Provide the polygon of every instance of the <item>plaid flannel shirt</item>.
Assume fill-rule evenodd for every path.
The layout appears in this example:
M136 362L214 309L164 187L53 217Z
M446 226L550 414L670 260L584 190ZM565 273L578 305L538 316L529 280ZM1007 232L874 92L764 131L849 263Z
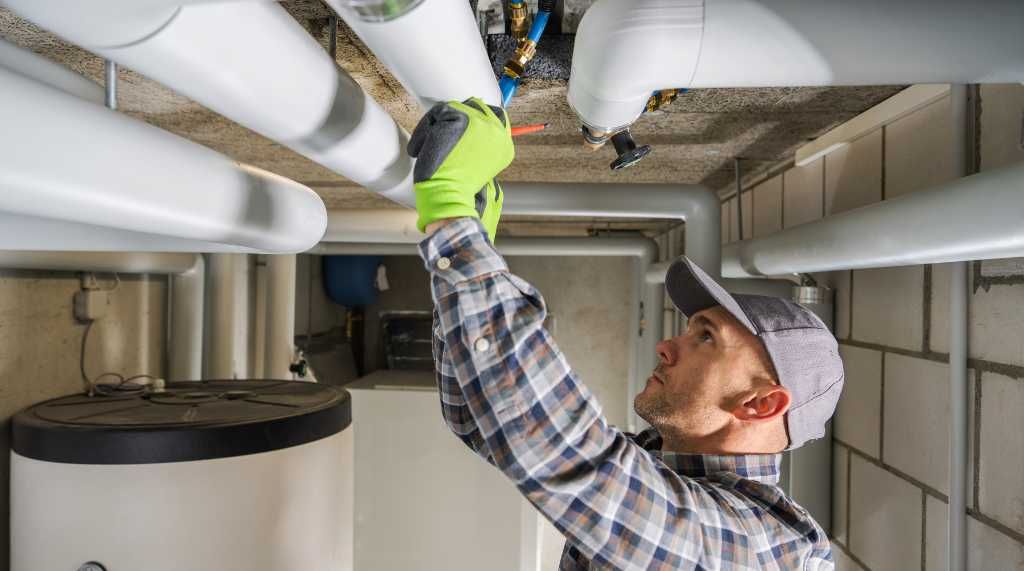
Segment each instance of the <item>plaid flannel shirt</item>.
M608 425L594 396L578 379L543 326L546 310L542 297L531 285L511 274L475 219L465 218L447 224L420 245L420 253L432 275L432 293L435 304L434 353L443 416L451 430L473 450L504 473L522 493L567 539L559 569L833 569L830 545L825 533L801 507L785 496L777 486L781 455L701 455L660 452L660 438L651 430L634 438Z

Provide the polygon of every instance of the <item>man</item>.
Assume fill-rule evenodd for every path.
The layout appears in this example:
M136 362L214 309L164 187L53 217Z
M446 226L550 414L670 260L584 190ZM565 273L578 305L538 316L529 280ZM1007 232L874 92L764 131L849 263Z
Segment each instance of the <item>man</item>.
M829 539L811 517L777 488L781 452L822 436L844 382L835 340L816 316L789 301L757 296L731 296L685 257L672 265L665 280L669 295L689 320L686 333L658 344L659 364L634 402L637 413L654 427L634 438L608 425L595 398L577 378L543 326L546 305L537 290L512 274L492 245L504 195L493 178L511 162L514 152L505 111L473 99L438 105L425 116L410 138L409 153L418 158L414 172L420 229L430 235L419 247L431 277L435 312L434 352L443 414L452 432L514 482L523 495L567 537L560 569L832 569Z

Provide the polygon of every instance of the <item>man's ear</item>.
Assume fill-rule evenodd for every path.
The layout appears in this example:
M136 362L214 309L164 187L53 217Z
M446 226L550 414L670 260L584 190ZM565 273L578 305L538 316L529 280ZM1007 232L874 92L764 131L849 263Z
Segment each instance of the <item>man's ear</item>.
M772 420L780 417L788 411L792 400L789 392L786 388L779 385L771 385L752 390L741 397L742 402L732 411L733 416L740 420L750 422L760 422Z

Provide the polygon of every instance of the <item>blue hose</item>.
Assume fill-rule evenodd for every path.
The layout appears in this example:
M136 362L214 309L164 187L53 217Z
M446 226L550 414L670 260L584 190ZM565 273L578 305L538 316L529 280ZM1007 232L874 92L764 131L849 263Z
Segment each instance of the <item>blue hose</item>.
M536 15L526 40L536 43L537 44L544 32L552 12L548 10L540 10ZM499 85L502 95L502 106L507 108L517 89L520 82L520 78L513 77L504 73L499 81ZM512 0L511 4L521 4L525 0Z

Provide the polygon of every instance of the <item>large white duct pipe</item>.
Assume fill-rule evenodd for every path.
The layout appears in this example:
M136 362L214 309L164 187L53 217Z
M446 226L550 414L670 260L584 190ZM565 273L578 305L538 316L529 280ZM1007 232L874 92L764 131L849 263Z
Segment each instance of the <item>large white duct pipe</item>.
M220 249L248 249L286 253L305 250L320 240L326 225L326 210L315 192L288 179L233 161L205 147L6 70L0 68L0 125L0 211L8 216L55 220L75 226L79 230L84 225L142 234L168 236L177 248L187 241L201 243L181 250L205 249L212 244L221 244ZM62 243L27 224L23 226L43 241L64 250L88 250L93 244L67 240ZM0 234L0 242L27 240L5 225ZM130 243L117 249L130 249Z
M53 271L105 272L142 274L167 274L170 279L170 331L168 341L168 362L167 381L201 379L204 287L203 279L204 267L202 255L187 254L113 253L81 252L0 251L0 268Z
M647 270L657 257L657 246L652 240L640 237L566 238L534 238L508 237L497 240L496 249L504 256L614 256L633 257L637 261L635 287L637 297L634 301L630 327L636 327L637 336L630 348L631 373L627 386L627 430L634 431L639 427L640 421L632 407L633 400L657 362L656 345L660 339L663 326L663 313L660 308L664 305L665 288L660 284L653 284L646 281ZM323 255L416 255L417 249L413 243L322 243L308 253Z
M294 358L296 282L296 255L280 255L266 257L268 279L267 294L266 344L264 350L263 377L271 379L293 379L290 367Z
M102 105L104 101L104 90L100 85L72 71L28 50L18 47L0 38L0 66L85 100Z
M466 0L326 0L411 94L417 97L424 108L429 108L439 101L462 100L475 96L494 106L501 106L501 95L472 10Z
M586 11L576 36L568 100L583 123L595 131L615 131L630 125L640 116L651 92L668 88L684 88L1020 82L1024 77L1024 35L1019 32L1024 18L1024 3L1014 0L988 0L965 2L958 0L858 0L772 0L599 0Z
M162 83L238 123L279 142L367 188L399 200L411 200L411 161L405 152L407 136L391 117L356 84L279 4L268 2L171 3L164 1L135 2L131 0L73 3L56 0L0 0L20 15L74 43Z
M413 244L421 241L427 237L418 231L416 224L418 217L416 210L404 209L368 209L364 210L328 210L328 224L322 242L373 243L386 243Z
M958 179L929 190L898 197L785 230L766 237L730 244L723 248L722 274L727 277L748 277L968 261L1024 256L1024 163Z

